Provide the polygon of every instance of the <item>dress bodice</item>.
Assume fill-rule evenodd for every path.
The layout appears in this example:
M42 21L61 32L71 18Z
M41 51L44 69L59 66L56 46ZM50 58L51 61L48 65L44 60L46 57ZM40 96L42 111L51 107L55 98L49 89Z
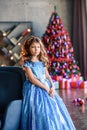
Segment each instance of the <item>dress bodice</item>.
M34 75L37 79L41 80L45 79L45 70L43 62L39 61L35 62L29 61L25 61L24 65L22 65L31 69Z

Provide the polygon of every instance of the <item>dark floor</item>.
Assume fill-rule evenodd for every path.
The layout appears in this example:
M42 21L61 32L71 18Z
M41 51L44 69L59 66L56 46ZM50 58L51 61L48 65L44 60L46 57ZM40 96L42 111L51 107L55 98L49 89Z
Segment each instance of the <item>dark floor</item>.
M64 102L65 103L68 110L70 114L74 124L76 128L76 130L87 130L87 99L86 101L87 95L87 88L85 89L73 89L61 90L57 90L58 94L61 96ZM82 105L72 103L73 100L76 99L79 98L84 99L85 103L85 104L81 106Z

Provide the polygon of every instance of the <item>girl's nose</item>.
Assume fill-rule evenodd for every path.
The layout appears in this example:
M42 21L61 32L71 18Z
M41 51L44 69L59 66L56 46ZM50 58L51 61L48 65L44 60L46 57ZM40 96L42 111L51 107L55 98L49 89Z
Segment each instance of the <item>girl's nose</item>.
M38 50L38 48L35 48L35 50Z

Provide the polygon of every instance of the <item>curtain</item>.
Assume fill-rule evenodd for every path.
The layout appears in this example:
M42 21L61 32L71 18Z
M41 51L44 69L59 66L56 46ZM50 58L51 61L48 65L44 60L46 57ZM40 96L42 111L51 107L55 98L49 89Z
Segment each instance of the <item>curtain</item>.
M74 0L73 20L73 45L75 53L76 58L79 63L79 66L81 70L82 75L86 81L87 79L87 0Z

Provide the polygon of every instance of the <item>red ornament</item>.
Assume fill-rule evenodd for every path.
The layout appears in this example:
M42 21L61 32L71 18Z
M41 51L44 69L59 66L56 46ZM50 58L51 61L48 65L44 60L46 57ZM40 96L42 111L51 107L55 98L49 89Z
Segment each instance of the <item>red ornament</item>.
M84 99L78 98L76 99L74 99L72 103L74 103L76 105L80 105L81 106L85 103Z
M50 29L48 29L45 31L49 34L50 33Z
M83 105L84 104L84 100L82 98L79 102L80 105Z

